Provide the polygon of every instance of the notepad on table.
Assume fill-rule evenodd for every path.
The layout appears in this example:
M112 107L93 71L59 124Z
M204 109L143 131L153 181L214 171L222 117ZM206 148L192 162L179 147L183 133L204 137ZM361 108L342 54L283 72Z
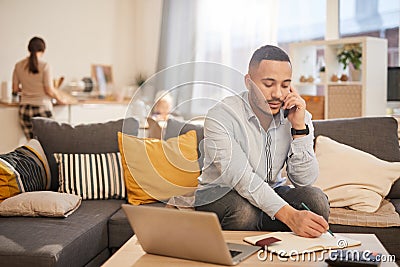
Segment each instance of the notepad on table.
M320 237L314 238L310 238L302 237L297 235L292 232L272 232L272 233L260 235L250 236L245 237L243 240L253 245L256 245L257 241L272 237L280 240L269 245L265 247L268 251L278 253L282 256L287 256L322 250L331 249L339 249L354 246L360 245L361 242L350 238L344 237L335 233L335 237L333 237L328 233L323 233Z

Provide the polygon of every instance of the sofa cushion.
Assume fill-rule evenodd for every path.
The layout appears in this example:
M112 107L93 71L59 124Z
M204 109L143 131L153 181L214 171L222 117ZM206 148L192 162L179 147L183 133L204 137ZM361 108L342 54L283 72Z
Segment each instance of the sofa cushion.
M396 212L400 214L400 199L391 199L390 201L393 205L395 208Z
M320 169L319 176L315 183L316 186L322 189L329 199L331 207L350 207L351 209L368 212L375 212L379 207L383 197L387 195L394 181L400 178L400 162L389 162L381 160L370 154L335 141L327 137L321 135L316 138L315 150Z
M391 117L363 117L361 118L338 119L324 120L317 120L313 121L315 137L322 135L329 137L339 142L353 147L371 154L383 160L394 162L400 162L400 154L397 130L397 121Z
M107 226L109 217L117 211L125 201L121 200L87 200L82 202L81 207L74 213L67 218L29 217L11 217L1 218L0 223L0 261L2 265L7 266L83 266L103 251L108 248L108 228Z
M356 226L377 227L383 228L388 227L400 226L400 216L396 211L394 205L390 202L386 200L383 200L382 204L376 212L372 213L357 211L351 209L345 208L330 208L329 223L331 224L335 224Z
M398 180L393 184L391 189L388 195L387 194L387 198L392 199L400 198L400 179Z
M180 135L184 134L191 130L195 130L196 131L197 139L197 144L198 160L200 168L200 170L202 170L204 163L204 146L203 142L204 136L204 130L202 125L197 125L174 119L168 119L167 124L167 126L163 132L162 130L162 139L164 140L168 140L169 138L176 137Z
M113 250L120 248L134 233L130 225L126 215L124 211L121 209L116 212L116 213L112 215L108 222L109 232L109 248ZM152 203L145 204L143 205L150 206L161 207L165 207L165 203L161 202L156 202Z
M0 216L33 216L56 217L67 217L77 210L81 204L81 197L71 194L61 193L49 191L37 191L33 192L26 192L7 199L0 204Z
M199 175L196 131L190 131L178 137L171 138L166 141L158 139L146 138L140 138L119 133L119 143L128 197L128 202L135 205L167 200L172 196L181 195L194 191L198 184L197 179Z
M338 119L324 120L313 120L315 138L320 134L329 137L339 142L371 154L383 160L391 162L400 162L400 154L398 136L397 132L398 124L396 120L392 117L363 117L361 118ZM392 186L391 190L387 196L387 198L400 198L400 179Z
M112 153L80 154L58 153L54 154L56 160L59 165L59 184L60 182L59 192L74 194L82 197L82 199L108 199L112 198L119 199L126 199L126 192L121 161L121 157L119 152L114 152Z
M17 148L9 153L0 155L0 202L3 200L16 195L22 192L26 192L44 190L50 188L50 172L46 157L40 144L37 140L32 139L24 146Z
M56 192L59 186L58 181L59 176L58 171L57 164L53 155L55 153L101 153L118 152L118 144L117 133L123 129L125 133L137 136L139 124L134 118L122 119L115 121L111 121L103 123L83 124L73 126L66 123L62 123L46 118L36 117L32 119L33 127L33 134L40 142L45 152L50 165L51 175L51 189Z

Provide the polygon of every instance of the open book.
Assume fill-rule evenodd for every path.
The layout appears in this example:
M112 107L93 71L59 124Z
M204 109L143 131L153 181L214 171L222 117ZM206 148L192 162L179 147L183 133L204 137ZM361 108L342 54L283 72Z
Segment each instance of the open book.
M322 250L329 249L340 249L353 246L359 245L362 243L356 240L345 237L335 234L335 238L328 233L323 233L320 237L316 238L309 238L301 237L297 235L292 232L271 232L273 233L245 237L243 240L255 246L257 242L258 242L268 238L265 243L269 243L268 240L272 240L274 241L265 248L271 252L279 253L280 256L287 256ZM271 239L272 236L275 239Z

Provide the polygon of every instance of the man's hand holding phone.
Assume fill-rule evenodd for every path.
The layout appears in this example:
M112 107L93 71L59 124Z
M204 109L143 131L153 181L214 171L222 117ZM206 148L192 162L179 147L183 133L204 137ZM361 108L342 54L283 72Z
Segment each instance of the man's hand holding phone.
M294 87L290 86L290 90L288 95L285 97L283 106L282 107L285 111L284 116L285 114L287 118L291 123L293 128L298 129L304 129L305 127L305 117L306 103L304 99L300 96L298 92Z

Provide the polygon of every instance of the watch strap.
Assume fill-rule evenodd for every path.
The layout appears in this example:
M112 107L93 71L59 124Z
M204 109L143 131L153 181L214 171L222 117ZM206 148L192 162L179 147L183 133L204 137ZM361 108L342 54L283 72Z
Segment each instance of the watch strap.
M308 135L309 133L309 128L307 124L305 124L306 128L304 129L300 129L300 130L292 128L291 129L291 133L292 137L294 135Z

